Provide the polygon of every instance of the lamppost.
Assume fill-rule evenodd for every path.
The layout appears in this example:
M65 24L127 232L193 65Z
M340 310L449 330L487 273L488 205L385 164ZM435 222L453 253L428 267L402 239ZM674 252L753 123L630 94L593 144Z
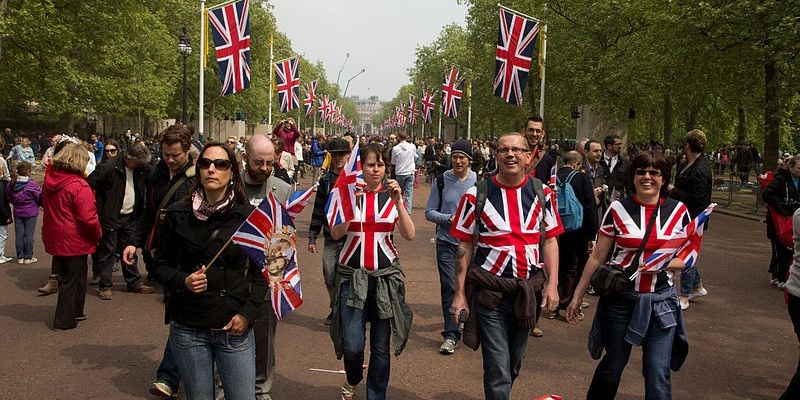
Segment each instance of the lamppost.
M342 66L339 71L337 77L336 85L338 87L341 74L350 56L349 51L346 55L345 61L343 62Z
M344 98L346 98L346 96L349 86L350 82L354 79L361 74L365 72L365 69L362 68L360 72L359 72L355 75L349 79L347 81L346 87L342 96Z
M187 65L186 63L187 57L191 54L192 50L187 35L187 28L182 26L178 46L179 53L183 56L183 76L182 99L182 116L181 121L183 124L187 124Z

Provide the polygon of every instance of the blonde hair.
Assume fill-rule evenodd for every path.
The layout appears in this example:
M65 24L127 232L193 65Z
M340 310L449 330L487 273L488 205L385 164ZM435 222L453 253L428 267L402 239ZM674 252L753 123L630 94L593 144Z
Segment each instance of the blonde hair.
M74 143L68 143L59 151L53 156L51 164L53 168L67 171L79 174L83 174L89 159L89 155L86 149L81 145Z

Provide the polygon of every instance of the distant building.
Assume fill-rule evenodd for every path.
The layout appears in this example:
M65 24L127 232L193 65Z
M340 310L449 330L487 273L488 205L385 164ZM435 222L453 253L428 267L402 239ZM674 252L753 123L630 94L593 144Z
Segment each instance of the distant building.
M359 134L365 134L369 135L378 133L377 127L375 125L374 118L381 110L385 102L380 101L377 96L370 96L369 98L363 99L358 96L350 96L349 99L355 103L357 111L359 115L359 121L356 122L356 129Z

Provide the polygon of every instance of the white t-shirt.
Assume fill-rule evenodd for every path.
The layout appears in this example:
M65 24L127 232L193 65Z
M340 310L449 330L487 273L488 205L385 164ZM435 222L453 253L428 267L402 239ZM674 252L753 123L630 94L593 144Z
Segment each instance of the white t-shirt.
M408 141L403 141L393 147L391 157L392 155L392 164L395 165L395 175L413 175L415 172L415 168L416 146Z
M120 211L121 214L125 215L132 214L135 203L134 173L134 170L129 168L125 167L126 175L126 179L125 192L123 200L122 207Z
M303 148L299 141L296 141L295 144L294 149L294 153L298 162L300 162L304 161L303 156Z

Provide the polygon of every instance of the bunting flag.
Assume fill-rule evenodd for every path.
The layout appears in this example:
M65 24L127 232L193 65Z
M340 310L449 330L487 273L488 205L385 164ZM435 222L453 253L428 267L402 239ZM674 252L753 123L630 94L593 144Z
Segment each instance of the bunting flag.
M209 8L208 15L220 73L219 77L221 82L221 95L231 95L250 87L250 35L249 12L249 0L240 0L215 8Z
M293 220L287 211L274 197L271 191L233 235L232 242L240 246L254 263L259 266L269 285L269 295L276 317L282 321L286 315L300 307L303 301L297 257L297 238L295 226Z
M281 112L286 113L300 106L299 95L300 82L298 69L299 61L297 56L280 61L274 64L275 75L275 79Z
M499 8L499 20L498 43L496 49L496 60L495 77L493 83L494 95L500 97L506 102L517 106L521 105L526 84L531 66L533 52L536 42L536 38L539 31L539 21L526 18L507 9Z
M712 203L691 222L685 227L668 240L645 261L644 270L649 271L661 271L667 268L670 261L674 258L681 258L684 262L687 269L694 265L699 254L705 224L717 203Z
M306 117L310 117L313 116L313 107L316 97L316 91L318 80L314 80L306 84L306 96L304 100L305 112Z
M326 218L330 227L353 220L357 217L356 200L355 193L361 190L366 186L363 177L363 172L360 159L359 142L357 141L344 167L332 189L325 207Z
M409 124L413 126L415 123L417 111L416 108L416 98L414 95L410 94L407 96L409 97L408 114L407 119Z
M422 113L423 123L432 123L432 114L431 112L434 107L433 98L433 94L431 90L427 89L423 89L423 92L421 100Z
M335 120L336 116L336 114L338 110L336 106L337 101L338 100L334 99L328 103L328 122L332 124Z
M455 66L452 66L450 72L445 75L442 87L442 111L446 117L457 118L458 112L458 108L460 104L463 93L462 87L464 79L460 77Z
M327 95L325 95L318 99L318 112L320 113L320 117L322 121L326 121L328 116L327 114L329 109L329 99Z

